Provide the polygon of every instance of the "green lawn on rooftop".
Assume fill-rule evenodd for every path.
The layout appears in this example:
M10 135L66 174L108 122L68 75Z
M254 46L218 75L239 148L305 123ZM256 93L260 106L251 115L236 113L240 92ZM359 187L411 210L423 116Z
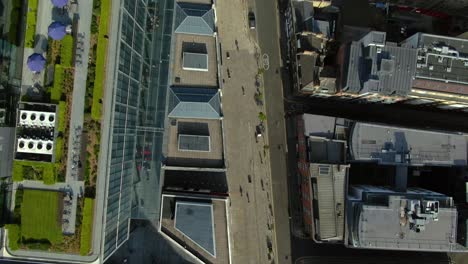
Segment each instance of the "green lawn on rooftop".
M61 215L59 203L61 196L58 192L39 190L24 190L23 201L21 205L21 235L26 239L31 239L40 240L47 239L52 244L58 244L63 241L63 237L61 225Z

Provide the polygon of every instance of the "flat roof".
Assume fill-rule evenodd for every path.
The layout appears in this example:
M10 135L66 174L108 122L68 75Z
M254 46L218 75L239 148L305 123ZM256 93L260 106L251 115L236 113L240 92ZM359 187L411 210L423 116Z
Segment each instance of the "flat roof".
M228 188L226 174L224 171L195 170L188 168L178 168L176 169L164 169L164 183L163 185L165 190L180 190L204 193L228 194Z
M329 140L323 138L309 137L308 141L309 151L309 161L312 163L322 163L341 164L345 164L346 148L346 141Z
M210 5L212 4L212 0L177 0L176 2L192 3L197 4L205 4Z
M426 78L432 80L437 80L441 82L447 82L468 85L468 40L421 33L419 34L418 53L418 61L421 65L416 72L416 77L421 78Z
M12 166L14 154L14 146L12 143L15 139L15 127L0 127L0 177L6 177L12 175Z
M312 178L316 179L317 185L313 190L317 192L318 212L318 218L319 224L315 228L316 233L320 239L333 239L342 240L344 233L345 198L348 166L325 164L318 164L314 163L310 165L310 174Z
M306 136L311 136L324 137L330 139L334 137L336 121L338 119L335 117L326 116L309 114L303 114L304 126L304 132Z
M358 235L360 247L367 248L376 248L408 250L441 251L445 252L450 251L456 247L457 219L457 212L456 208L445 208L439 207L437 221L430 221L425 224L425 230L418 232L410 230L409 224L402 225L401 212L401 206L407 200L403 197L399 196L389 196L388 206L370 205L363 205L358 219L358 230L356 230Z
M172 66L172 78L171 83L175 85L193 85L213 87L217 87L217 63L215 38L211 36L204 36L184 34L175 34L174 37L175 44L174 55L174 60ZM183 69L188 66L183 63L193 62L194 60L187 60L186 57L188 53L190 57L195 57L189 54L204 54L206 67L204 67L204 71L200 71ZM192 65L189 67L193 68L196 66ZM198 55L196 61L200 61L198 57Z
M412 88L415 89L419 89L446 93L457 94L468 95L468 86L463 84L452 83L448 83L426 79L417 79L413 81L413 85Z
M314 84L314 80L316 73L315 74L316 68L316 62L318 55L317 53L313 52L304 52L296 54L298 67L300 66L300 73L301 89L305 87L311 85L313 88Z
M161 222L160 220L161 231L205 263L229 263L229 245L227 227L228 229L226 206L226 200L222 199L214 199L207 196L199 197L180 194L180 195L164 193L162 197Z
M168 129L168 150L166 160L166 165L171 166L222 168L224 163L221 120L190 119L171 119Z
M380 163L396 163L403 162L406 158L406 153L409 153L410 165L440 165L444 166L463 165L467 165L467 144L465 135L413 129L355 122L350 130L349 143L351 160L360 161L376 161Z

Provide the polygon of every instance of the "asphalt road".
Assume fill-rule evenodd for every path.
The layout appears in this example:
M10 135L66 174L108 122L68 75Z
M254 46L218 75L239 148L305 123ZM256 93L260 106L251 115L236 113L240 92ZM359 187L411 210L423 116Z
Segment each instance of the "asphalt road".
M436 130L444 130L456 132L468 132L468 123L467 121L468 113L439 110L433 108L399 104L388 105L378 104L359 104L355 102L337 101L323 99L294 97L285 98L289 110L301 113L301 112L315 114L341 117L354 120L378 123L383 123L409 127Z
M279 263L291 263L290 224L289 222L287 177L288 173L287 166L287 156L286 127L284 118L284 110L281 61L279 12L277 2L270 0L255 0L256 9L257 35L262 57L267 58L269 67L264 73L265 100L267 119L268 134L270 145L269 151L270 155L273 201L275 221L277 252L277 259Z

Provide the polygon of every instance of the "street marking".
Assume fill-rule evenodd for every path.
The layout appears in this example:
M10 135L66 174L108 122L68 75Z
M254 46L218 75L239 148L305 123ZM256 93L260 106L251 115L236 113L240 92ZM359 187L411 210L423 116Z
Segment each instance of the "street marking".
M268 54L264 53L262 57L263 65L264 70L268 70L269 68L269 58Z

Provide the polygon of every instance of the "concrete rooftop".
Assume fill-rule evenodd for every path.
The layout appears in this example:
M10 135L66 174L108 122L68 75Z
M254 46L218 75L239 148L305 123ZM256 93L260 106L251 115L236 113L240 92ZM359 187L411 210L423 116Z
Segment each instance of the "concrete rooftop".
M227 220L226 201L221 199L201 198L163 194L162 203L161 226L161 231L165 234L173 239L177 243L193 254L205 263L229 263L229 249L227 229ZM211 254L198 244L175 227L176 222L175 215L175 206L178 202L191 203L204 203L212 207L212 216L210 218L212 222L212 227L215 255ZM197 226L193 226L193 230L197 230Z
M204 36L184 34L174 34L175 40L174 61L172 69L172 73L173 79L171 80L171 84L178 85L203 86L208 87L217 87L217 68L216 53L215 38L210 36ZM196 53L203 53L208 54L208 71L203 71L183 70L183 52Z
M376 161L382 163L390 163L401 162L405 158L405 154L409 152L410 160L410 165L439 165L444 166L463 165L467 165L467 148L466 137L459 134L455 134L395 127L377 125L357 122L350 130L349 143L351 159L361 161Z
M168 150L166 162L166 165L171 166L194 167L214 167L216 168L223 167L223 146L221 122L220 120L190 119L173 119L168 129ZM179 134L190 135L194 135L209 136L210 140L210 151L198 151L192 150L188 151L179 149Z

